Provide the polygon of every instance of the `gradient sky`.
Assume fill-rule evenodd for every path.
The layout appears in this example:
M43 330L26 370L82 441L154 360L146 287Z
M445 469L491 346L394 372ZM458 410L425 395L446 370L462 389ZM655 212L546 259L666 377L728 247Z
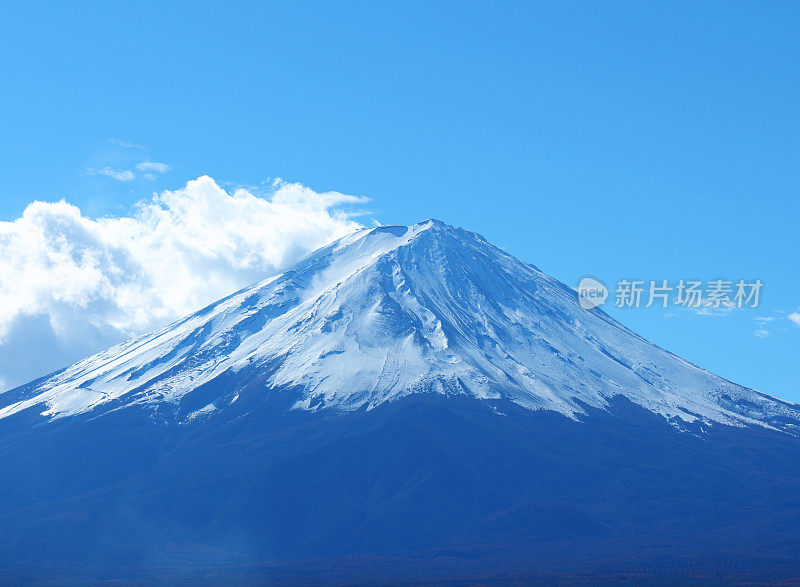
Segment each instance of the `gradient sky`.
M406 224L433 217L470 229L572 286L588 273L612 285L618 279L762 279L762 307L708 315L676 309L608 309L611 314L648 339L727 378L783 398L800 402L800 328L788 316L800 309L797 232L800 219L800 4L793 2L482 2L286 2L174 2L5 2L0 20L0 167L0 221L16 220L32 200L68 200L88 216L126 216L135 202L207 173L222 186L257 185L276 177L326 191L369 197L372 217L383 223ZM142 162L165 163L170 169L144 169L135 169Z

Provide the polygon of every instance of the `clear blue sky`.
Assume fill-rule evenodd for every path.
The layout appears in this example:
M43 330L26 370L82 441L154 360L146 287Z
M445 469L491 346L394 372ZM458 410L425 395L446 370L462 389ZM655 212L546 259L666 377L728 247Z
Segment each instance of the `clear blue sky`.
M785 317L800 308L797 235L800 218L800 4L793 2L634 2L284 2L4 2L0 27L0 167L0 220L16 219L30 201L65 198L92 216L119 214L155 189L174 188L204 173L223 183L252 184L277 176L322 190L369 196L376 219L406 225L432 216L473 230L572 286L586 273L604 279L762 279L762 308L709 317L655 310L610 310L615 317L656 343L732 380L800 402L800 329ZM115 182L85 173L86 167L113 166L125 156L109 139L141 144L150 158L172 167L155 182ZM756 337L756 316L772 317L768 336Z

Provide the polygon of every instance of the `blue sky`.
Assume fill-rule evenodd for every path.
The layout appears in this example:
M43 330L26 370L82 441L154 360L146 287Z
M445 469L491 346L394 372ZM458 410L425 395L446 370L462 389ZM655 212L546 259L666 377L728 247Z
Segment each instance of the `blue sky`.
M221 187L268 186L272 177L300 183L320 193L331 191L371 198L362 207L381 223L409 224L432 216L473 230L572 286L589 273L612 285L617 279L762 279L761 307L711 315L659 309L608 309L618 319L652 341L727 378L781 397L800 402L800 328L787 317L800 309L797 232L800 215L800 44L798 3L679 2L547 3L390 2L288 3L9 2L0 21L1 221L15 221L33 200L67 200L89 218L131 216L134 204L164 189L177 190L201 175L212 176ZM24 356L24 344L13 350L6 341L6 356ZM136 169L142 163L162 163L163 168ZM129 170L123 182L108 175Z

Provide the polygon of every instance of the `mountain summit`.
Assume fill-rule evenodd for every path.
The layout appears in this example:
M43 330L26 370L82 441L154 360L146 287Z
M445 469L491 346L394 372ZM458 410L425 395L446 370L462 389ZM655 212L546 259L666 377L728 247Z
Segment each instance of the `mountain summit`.
M292 410L365 410L413 394L464 395L488 401L507 399L530 410L546 409L578 419L589 407L605 409L614 396L621 396L681 426L687 423L723 423L737 426L758 425L798 432L799 407L726 381L643 340L600 311L581 309L573 290L485 241L481 236L432 219L412 226L385 226L360 230L315 252L290 269L236 293L168 327L117 346L0 398L0 419L33 407L53 418L131 407L151 408L179 421L196 420L226 409L247 394L296 394ZM224 393L213 398L204 390L220 379L237 382L224 386ZM209 400L198 407L197 397Z
M582 310L575 291L467 231L432 220L413 225L363 229L318 250L288 270L242 290L156 332L139 337L0 396L0 574L6 582L255 583L555 583L620 581L672 583L793 580L800 575L800 438L800 408L724 380L645 341L597 309Z

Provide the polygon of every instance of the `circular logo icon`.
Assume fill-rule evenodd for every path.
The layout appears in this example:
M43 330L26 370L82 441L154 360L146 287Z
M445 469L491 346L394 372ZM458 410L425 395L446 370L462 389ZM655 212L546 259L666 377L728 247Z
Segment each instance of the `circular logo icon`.
M585 277L580 280L577 288L579 304L584 309L591 309L601 305L608 299L608 289L602 282L590 277Z

